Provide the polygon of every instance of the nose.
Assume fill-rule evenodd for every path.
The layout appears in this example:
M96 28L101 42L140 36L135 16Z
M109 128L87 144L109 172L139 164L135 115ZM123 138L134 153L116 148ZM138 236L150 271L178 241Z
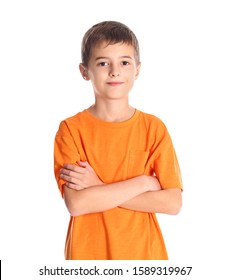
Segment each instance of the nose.
M118 77L120 75L120 71L118 66L114 66L114 64L110 69L110 71L109 76L113 78Z

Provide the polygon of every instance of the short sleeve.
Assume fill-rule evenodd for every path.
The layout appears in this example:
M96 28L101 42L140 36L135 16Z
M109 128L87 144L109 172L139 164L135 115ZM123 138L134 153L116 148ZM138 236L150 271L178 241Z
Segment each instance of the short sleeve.
M155 174L159 181L162 188L162 189L173 188L179 188L183 190L183 187L181 175L180 168L175 150L170 136L165 126L163 126L163 128L160 134L158 144L156 149L154 153L154 158L153 167Z
M61 122L58 130L55 137L54 146L54 172L57 183L62 196L63 198L63 185L65 182L64 180L60 178L60 170L63 166L64 164L68 163L72 164L76 164L80 159L79 153L74 140L67 125L65 121Z

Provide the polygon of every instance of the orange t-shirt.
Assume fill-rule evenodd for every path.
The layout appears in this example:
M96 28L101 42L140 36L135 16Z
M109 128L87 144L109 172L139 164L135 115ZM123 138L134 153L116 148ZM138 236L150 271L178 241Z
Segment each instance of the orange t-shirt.
M142 174L151 175L156 175L163 189L170 188L183 188L177 159L170 136L163 122L155 116L136 110L132 118L123 122L106 122L95 117L86 110L77 114L61 122L55 138L54 160L55 164L55 176L60 190L63 196L63 180L59 178L59 169L66 163L76 164L79 160L88 161L102 181L107 184L125 180ZM68 229L65 248L65 259L90 260L162 260L168 258L163 238L155 213L149 213L134 211L117 207L107 211L79 216L75 217L71 216Z

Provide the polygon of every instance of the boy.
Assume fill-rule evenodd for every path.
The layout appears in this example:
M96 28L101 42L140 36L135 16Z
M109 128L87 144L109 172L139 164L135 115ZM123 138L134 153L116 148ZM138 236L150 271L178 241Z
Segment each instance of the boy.
M65 257L69 260L138 260L157 259L164 260L168 259L163 237L156 218L155 213L177 214L181 207L182 200L181 195L182 185L178 163L171 139L163 122L155 116L141 112L129 105L128 97L133 85L139 74L140 68L139 48L137 39L133 32L124 24L113 21L107 21L96 24L85 33L82 43L82 63L78 66L84 79L91 81L95 97L95 103L87 109L61 122L60 126L55 138L55 176L60 190L70 214L70 219L65 248Z

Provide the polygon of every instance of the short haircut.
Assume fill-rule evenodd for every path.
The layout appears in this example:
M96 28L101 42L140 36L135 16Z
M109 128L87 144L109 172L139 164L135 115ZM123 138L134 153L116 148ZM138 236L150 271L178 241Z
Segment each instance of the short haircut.
M85 34L82 41L81 50L81 55L82 63L87 67L91 55L91 51L93 47L102 42L107 42L108 45L112 44L121 43L133 46L134 47L136 64L140 64L140 59L139 46L138 41L135 35L130 28L123 24L119 22L115 21L104 21L99 23L92 26Z

